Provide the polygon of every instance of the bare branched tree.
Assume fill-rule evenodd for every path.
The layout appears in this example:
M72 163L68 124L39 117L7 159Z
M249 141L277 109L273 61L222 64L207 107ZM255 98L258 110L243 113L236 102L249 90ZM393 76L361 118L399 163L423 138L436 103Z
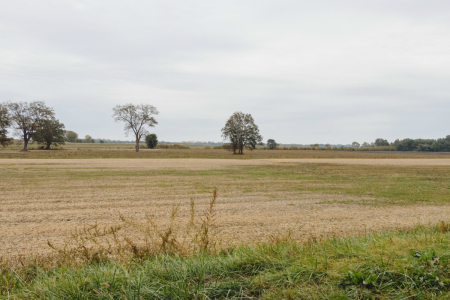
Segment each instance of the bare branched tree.
M24 142L24 147L22 151L27 151L27 147L28 143L35 133L38 128L41 121L48 119L54 119L54 114L53 109L46 106L44 102L40 101L35 101L28 104L27 102L7 102L5 106L9 109L11 117L12 124L15 130L15 134L22 137Z
M237 149L239 154L243 154L244 147L248 147L253 150L257 144L261 142L263 138L259 133L259 128L254 122L254 120L251 114L245 114L241 112L235 112L227 121L225 125L222 129L222 136L225 140L229 140L235 155Z
M125 122L124 130L127 136L131 132L133 132L135 136L136 146L135 145L136 152L139 152L139 143L142 137L148 134L148 132L144 126L154 127L157 123L158 124L152 115L158 115L159 113L156 107L149 105L143 104L135 105L131 104L119 105L113 108L114 113L113 115L115 122Z

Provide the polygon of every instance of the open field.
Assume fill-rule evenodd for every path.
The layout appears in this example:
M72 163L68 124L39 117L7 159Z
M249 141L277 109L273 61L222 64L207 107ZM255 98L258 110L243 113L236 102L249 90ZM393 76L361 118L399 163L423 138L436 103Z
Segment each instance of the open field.
M162 226L167 225L169 213L174 205L180 205L177 223L186 223L189 216L190 199L194 198L200 210L205 207L213 189L217 187L219 194L217 205L217 221L223 246L266 241L270 234L286 233L291 228L297 239L304 240L312 236L319 238L396 228L408 228L416 224L448 219L450 211L450 172L449 159L353 159L320 159L245 160L185 159L136 160L130 159L46 160L0 159L0 255L11 256L51 252L46 242L62 243L75 228L88 224L112 225L120 223L119 213L138 221L147 214Z
M23 159L49 153L44 151L31 151L21 158L0 159L0 298L11 299L347 299L448 299L450 288L450 223L436 225L440 219L448 222L450 213L450 160L446 156L394 153L366 153L360 157L351 152L332 152L316 156L318 151L253 151L250 159L217 159L223 156L235 158L227 152L219 150L166 150L142 153L142 157L160 153L159 159L119 159L135 153L121 149L115 150L97 150L87 159ZM99 260L94 251L76 245L73 253L56 255L47 244L47 239L60 248L75 230L98 223L101 227L124 226L118 238L144 243L142 234L126 225L119 214L136 223L142 223L147 215L162 229L170 228L170 214L174 206L179 205L174 227L177 236L189 221L191 199L195 200L197 212L204 212L215 187L219 193L215 210L215 222L220 251L172 253L139 252L128 246L124 256L110 255ZM173 159L178 155L192 155L197 152L200 159ZM113 153L114 159L97 159L101 151ZM103 244L101 236L95 239Z
M252 151L246 150L244 155L233 155L230 151L219 149L204 149L204 146L190 146L192 149L143 149L138 153L134 153L134 146L130 144L95 144L69 143L62 147L62 150L36 150L37 145L31 145L28 152L20 152L21 146L15 145L4 149L0 147L0 159L10 158L33 159L60 159L125 158L197 158L220 159L239 159L243 160L254 159L284 159L319 158L350 158L403 159L440 159L438 158L450 159L450 152L416 152L378 151L354 151L332 150L254 150Z

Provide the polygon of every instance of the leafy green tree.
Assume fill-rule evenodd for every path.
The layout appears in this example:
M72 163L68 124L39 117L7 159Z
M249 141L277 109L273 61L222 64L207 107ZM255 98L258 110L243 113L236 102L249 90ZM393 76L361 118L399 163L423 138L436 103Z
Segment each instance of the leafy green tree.
M245 114L241 112L235 112L227 121L225 125L222 129L222 136L225 140L229 140L232 147L233 153L236 154L236 149L239 154L243 154L244 147L248 147L254 149L258 143L262 142L263 137L259 134L259 130L258 126L254 122L254 120L251 114Z
M54 114L53 109L46 106L44 102L40 101L35 101L28 104L27 102L7 102L5 106L7 107L10 113L11 117L12 124L14 128L19 134L23 138L24 146L23 151L27 151L27 146L30 140L33 136L39 127L39 123L43 120L50 119L54 118Z
M157 135L155 134L148 134L145 139L147 147L150 149L155 149L157 147L158 143Z
M1 104L0 105L0 144L4 147L8 146L13 143L13 139L7 137L8 132L7 128L11 126L11 117L7 108Z
M376 139L374 143L375 145L375 146L379 147L384 146L388 146L390 145L388 141L384 139L380 138Z
M100 139L99 142L103 144L104 143L106 142L102 139Z
M44 119L39 122L39 126L33 135L33 140L40 144L45 145L45 150L50 150L51 145L56 146L65 144L65 128L64 124L60 123L59 120L53 119Z
M401 151L413 151L415 148L415 143L413 139L412 139L406 138L408 139L401 140L397 145L396 150Z
M158 115L159 113L156 107L149 105L144 104L136 105L130 103L123 105L118 105L113 108L113 117L116 122L125 122L124 130L127 137L130 132L133 132L135 136L135 143L136 141L135 151L139 153L139 144L142 137L148 134L148 132L144 126L154 127L157 123L158 124L152 115Z
M360 144L359 143L355 141L355 142L352 143L352 147L356 148L360 147Z
M371 147L371 145L369 143L365 142L362 144L362 147Z
M432 151L443 152L450 152L450 136L448 136L445 138L439 139L433 142L432 147Z
M267 142L267 147L272 150L276 149L277 145L275 140L271 139L268 139Z
M65 134L65 140L68 142L76 143L74 142L76 142L78 138L78 134L73 131L66 131Z

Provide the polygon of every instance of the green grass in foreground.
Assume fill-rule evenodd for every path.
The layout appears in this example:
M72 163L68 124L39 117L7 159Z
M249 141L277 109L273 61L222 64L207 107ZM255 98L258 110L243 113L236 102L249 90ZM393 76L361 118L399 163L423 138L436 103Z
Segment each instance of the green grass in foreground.
M389 232L358 237L336 238L320 242L312 241L300 244L287 240L253 246L244 246L213 254L196 254L184 258L172 255L162 255L138 261L92 263L73 267L64 266L41 268L31 263L17 269L4 267L0 273L0 295L5 299L450 299L450 293L450 240L449 225L438 227L417 227L408 231Z

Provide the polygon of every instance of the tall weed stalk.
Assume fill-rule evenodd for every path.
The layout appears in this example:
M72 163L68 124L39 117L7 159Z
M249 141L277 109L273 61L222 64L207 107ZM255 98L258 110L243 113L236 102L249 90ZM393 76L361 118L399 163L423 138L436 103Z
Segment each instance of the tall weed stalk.
M57 254L57 261L71 265L79 263L97 263L120 260L125 261L131 258L140 260L161 254L172 254L183 256L200 252L212 252L216 250L219 242L218 235L219 231L216 222L216 216L215 207L218 195L215 188L206 208L200 216L196 213L195 201L191 198L190 211L190 217L184 229L177 226L179 205L174 206L169 217L171 222L166 226L161 226L147 214L144 222L120 215L122 225L102 228L97 224L86 226L72 233L70 237L62 246L58 246L48 240L48 244ZM137 232L138 234L130 235Z

